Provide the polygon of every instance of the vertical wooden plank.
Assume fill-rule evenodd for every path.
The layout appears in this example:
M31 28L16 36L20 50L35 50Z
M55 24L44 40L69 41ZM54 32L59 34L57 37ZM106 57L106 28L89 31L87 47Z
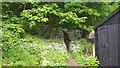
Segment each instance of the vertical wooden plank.
M109 47L107 43L107 26L101 26L100 28L99 26L98 36L98 40L99 44L98 42L99 50L99 55L100 65L103 66L108 66L110 64L109 59Z
M95 31L96 31L95 36L96 37L95 40L95 46L96 54L100 62L100 66L120 66L120 35L119 37L120 33L120 7L115 14L111 16L113 17L109 18L109 20L105 21L104 24L100 25L102 26L97 27ZM109 27L106 27L107 26Z
M99 49L98 42L99 44L98 39L98 29L96 29L95 32L95 57L96 55L99 61L99 51L98 53Z
M120 67L120 25L119 23L118 26L118 64ZM118 22L120 23L120 21ZM120 19L119 18L119 20L120 20Z
M120 11L119 9L118 16L119 14L118 19L118 64L120 67Z
M103 62L104 58L102 58L102 53L101 49L102 47L101 42L102 44L101 37L101 32L99 27L98 29L98 44L99 50L98 48L99 52L98 50L99 54L99 59L100 65L101 67L104 63Z
M110 51L109 61L110 59L109 63L110 61L110 66L117 66L118 64L118 44L117 46L118 40L118 28L117 24L113 24L115 25L109 25L108 28L108 36L109 38L108 40Z

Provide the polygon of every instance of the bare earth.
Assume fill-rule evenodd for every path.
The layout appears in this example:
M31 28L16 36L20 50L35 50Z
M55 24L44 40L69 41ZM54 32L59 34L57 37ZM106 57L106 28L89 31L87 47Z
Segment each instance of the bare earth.
M74 59L73 59L71 54L69 53L71 52L67 52L69 58L68 59L67 66L69 66L69 68L79 68L78 66L79 66ZM75 67L73 67L73 66L74 66Z

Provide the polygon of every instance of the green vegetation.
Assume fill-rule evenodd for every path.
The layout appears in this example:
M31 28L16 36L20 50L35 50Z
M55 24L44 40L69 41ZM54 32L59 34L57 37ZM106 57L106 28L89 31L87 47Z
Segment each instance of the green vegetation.
M86 38L87 34L93 29L94 25L98 23L111 13L111 12L117 8L118 4L118 3L100 2L82 2L84 3L78 2L67 2L63 3L61 2L55 3L33 2L13 2L7 3L9 2L3 2L2 5L3 9L2 7L3 14L2 12L3 18L3 23L9 23L20 24L24 27L25 31L30 32L28 33L34 34L39 33L39 36L46 38L52 38L52 35L56 35L57 33L54 31L57 31L58 32L59 28L63 28L65 29L72 30L79 29L82 36L82 38ZM67 24L67 28L66 26Z
M85 39L80 39L82 40L76 40L71 42L70 51L72 53L73 57L79 65L84 66L98 66L99 64L99 60L98 62L97 58L93 57L92 54L92 48L93 44L89 43L87 43Z
M79 2L60 2L56 3L38 2L2 2L2 25L0 25L1 29L0 30L0 34L2 34L2 37L0 36L1 41L0 46L2 46L2 66L66 66L66 61L67 63L68 58L65 45L63 41L63 35L60 34L60 30L58 29L64 29L68 30L66 32L70 30L76 30L76 29L80 31L80 38L82 39L73 40L71 41L70 46L70 51L73 57L80 66L98 66L99 62L96 58L92 56L92 44L87 42L86 41L86 37L91 30L93 29L96 24L102 20L115 9L118 7L118 3L99 2L83 2L85 3ZM56 39L53 37L54 35L59 37L62 38L62 40L60 39Z
M32 36L29 34L24 34L24 30L17 25L9 24L5 24L2 29L1 31L4 33L2 37L2 47L3 57L2 55L3 59L3 64L1 65L6 66L37 66L35 65L42 66L65 66L67 61L67 54L65 48L66 47L62 45L64 44L62 43L49 42L49 43L42 40L36 37ZM21 38L21 35L25 37L23 38ZM17 30L18 28L19 30L19 31ZM12 25L14 26L11 26Z

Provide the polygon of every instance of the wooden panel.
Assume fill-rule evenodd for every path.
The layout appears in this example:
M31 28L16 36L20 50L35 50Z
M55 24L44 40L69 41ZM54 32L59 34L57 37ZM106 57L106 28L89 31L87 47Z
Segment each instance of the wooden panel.
M100 66L120 66L120 11L119 11L113 15L110 19L105 21L104 24L100 25L102 26L96 27L95 32L96 32L95 35L95 45L96 55L98 58L100 62Z
M111 25L119 23L116 21L118 20L118 16L119 16L117 12L114 16L113 14L113 18L112 16L107 22L106 20L105 25Z
M118 64L120 67L120 24L118 24ZM119 20L119 22L120 22L120 21Z
M118 24L118 61L119 59L118 63L120 67L120 11L119 11Z
M99 52L98 50L99 54L99 58L100 64L102 66L108 66L110 64L109 59L110 54L109 49L109 47L107 43L107 26L102 26L104 27L100 27L98 30L98 40Z
M109 60L110 64L110 66L118 66L118 24L113 24L115 25L109 25L108 28L108 40L110 52Z
M98 30L96 28L95 33L95 55L98 59L99 61L99 51L98 53L99 49L98 42L99 44L98 39Z

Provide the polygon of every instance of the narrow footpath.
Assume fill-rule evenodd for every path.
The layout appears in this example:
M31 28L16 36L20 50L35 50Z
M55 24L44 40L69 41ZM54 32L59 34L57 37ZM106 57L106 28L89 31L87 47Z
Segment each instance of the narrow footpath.
M71 54L69 53L71 52L67 52L69 59L68 57L68 61L67 64L68 68L79 68L79 66L74 59L73 59Z

